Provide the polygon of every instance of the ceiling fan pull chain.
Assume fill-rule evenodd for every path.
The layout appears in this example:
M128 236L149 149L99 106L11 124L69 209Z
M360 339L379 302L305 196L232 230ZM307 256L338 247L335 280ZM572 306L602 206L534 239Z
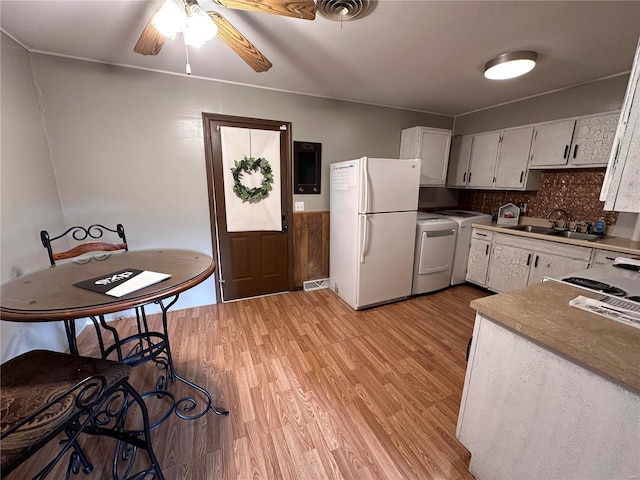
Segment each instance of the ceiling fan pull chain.
M185 42L186 61L186 71L187 75L191 75L191 67L189 62L189 58L188 47L186 43Z

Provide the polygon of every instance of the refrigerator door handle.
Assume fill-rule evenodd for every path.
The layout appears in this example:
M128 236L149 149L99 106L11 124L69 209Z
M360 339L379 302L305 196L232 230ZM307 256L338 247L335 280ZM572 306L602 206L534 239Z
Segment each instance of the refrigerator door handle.
M362 181L363 185L362 188L363 192L364 200L363 208L361 213L369 213L369 182L368 161L368 157L364 157L362 163L363 180Z
M361 264L365 263L365 256L368 238L368 227L367 223L368 223L367 215L361 215L361 227L360 231L361 235L360 236L362 239L362 243L360 247L360 262Z

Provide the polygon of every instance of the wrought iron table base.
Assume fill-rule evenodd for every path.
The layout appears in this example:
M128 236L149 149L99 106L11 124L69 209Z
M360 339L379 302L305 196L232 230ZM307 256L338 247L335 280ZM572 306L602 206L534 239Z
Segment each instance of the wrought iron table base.
M121 339L116 329L107 324L103 315L97 317L90 317L95 329L102 358L106 358L116 351L117 360L132 366L153 361L159 369L165 371L159 375L154 390L145 392L141 395L145 399L153 397L162 398L166 396L171 400L172 406L151 425L152 430L156 428L168 418L173 411L181 419L190 420L195 420L205 415L209 411L221 416L228 415L228 411L215 407L210 393L203 387L179 375L174 366L168 334L167 314L169 309L177 302L179 295L176 294L166 306L161 299L153 303L160 305L163 333L149 331L146 313L143 306L136 308L137 333L128 337ZM193 396L188 396L176 400L174 396L168 389L169 380L174 383L179 381L196 390L205 398L205 409L198 409L198 400ZM68 320L64 322L71 353L78 355L75 324L75 320ZM111 333L113 337L113 344L105 348L102 329ZM134 345L127 353L123 355L123 346Z

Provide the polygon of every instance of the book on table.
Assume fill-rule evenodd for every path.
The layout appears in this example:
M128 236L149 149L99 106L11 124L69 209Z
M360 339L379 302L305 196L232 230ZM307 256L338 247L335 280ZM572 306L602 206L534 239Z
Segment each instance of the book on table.
M120 297L158 283L171 277L170 274L138 269L129 268L83 281L73 284L74 286L115 297Z

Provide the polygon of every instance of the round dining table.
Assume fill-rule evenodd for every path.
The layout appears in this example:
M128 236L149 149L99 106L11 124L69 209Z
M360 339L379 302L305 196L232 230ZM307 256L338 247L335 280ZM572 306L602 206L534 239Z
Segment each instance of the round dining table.
M11 280L0 285L0 319L8 321L23 322L35 322L69 320L117 312L169 298L186 290L200 283L209 277L215 270L215 263L209 255L195 251L162 249L131 251L102 255L79 261L72 261L41 269ZM126 269L137 269L169 274L170 278L118 298L74 286L73 284Z
M215 261L208 255L197 251L169 249L158 249L110 253L59 264L29 273L6 282L0 285L0 320L16 322L41 322L64 321L71 354L78 354L75 330L75 319L92 318L99 337L100 347L103 358L117 350L119 360L134 365L148 361L164 364L167 374L156 386L152 394L156 396L163 394L172 396L168 389L168 380L178 380L198 390L206 397L205 408L195 413L197 401L191 396L174 402L176 415L188 419L198 418L210 410L218 414L229 413L213 406L210 393L200 386L177 374L173 365L167 325L167 311L177 300L179 294L206 280L215 271ZM132 269L169 274L169 278L119 297L113 296L79 287L74 284L115 273L127 269ZM120 340L116 330L105 321L103 315L132 309L136 310L139 334ZM143 306L156 303L162 309L163 332L149 332ZM111 331L115 338L114 345L104 349L101 330ZM122 355L121 348L134 343L140 344L127 355Z

